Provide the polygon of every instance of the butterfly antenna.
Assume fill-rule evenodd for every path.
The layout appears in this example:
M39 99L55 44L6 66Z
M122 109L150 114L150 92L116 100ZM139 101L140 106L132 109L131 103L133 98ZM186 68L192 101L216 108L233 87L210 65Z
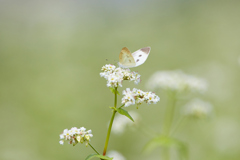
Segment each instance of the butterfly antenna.
M108 62L112 62L113 63L113 65L117 65L119 63L117 62L119 61L115 60L104 59ZM115 61L113 62L111 61Z

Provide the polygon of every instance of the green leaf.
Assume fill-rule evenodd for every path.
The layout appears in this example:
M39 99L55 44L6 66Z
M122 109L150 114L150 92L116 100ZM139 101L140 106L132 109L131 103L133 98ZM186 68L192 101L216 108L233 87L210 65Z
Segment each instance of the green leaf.
M134 121L130 114L125 110L121 108L117 108L116 111L121 114L127 117L134 122Z
M115 89L110 87L109 88L114 95L115 93Z
M113 88L109 87L109 88L114 95L116 91L115 88ZM120 95L118 91L117 90L117 94Z
M120 95L119 91L117 91L117 94Z
M85 160L89 160L99 154L94 153L89 155L88 155Z
M156 137L154 138L147 143L144 148L145 151L151 151L157 148L161 147L168 148L172 147L176 149L177 149L177 150L179 154L182 159L187 159L188 157L188 150L186 145L182 142L181 141L174 138L162 135L158 137Z
M88 157L87 156L85 160L89 160L95 157L99 158L103 160L110 160L114 159L106 156L100 155L99 155L95 153L92 153L94 154L90 154Z

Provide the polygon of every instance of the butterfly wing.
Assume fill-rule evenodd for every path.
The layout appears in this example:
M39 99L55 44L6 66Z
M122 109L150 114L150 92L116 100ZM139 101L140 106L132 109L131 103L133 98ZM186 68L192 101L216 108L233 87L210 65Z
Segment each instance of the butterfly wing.
M131 53L128 49L129 48L124 47L124 49L123 47L119 55L119 65L124 68L128 68L135 67L136 65L134 58Z
M148 57L149 54L151 49L150 47L147 47L140 49L136 51L133 53L132 54L133 57L136 64L135 67L136 67L144 63Z

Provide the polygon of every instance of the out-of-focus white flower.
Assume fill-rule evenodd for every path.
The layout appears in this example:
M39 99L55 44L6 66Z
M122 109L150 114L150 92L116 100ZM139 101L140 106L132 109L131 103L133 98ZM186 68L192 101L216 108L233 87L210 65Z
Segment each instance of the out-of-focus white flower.
M112 132L115 134L119 135L123 133L127 127L130 127L138 125L140 120L141 119L139 114L137 112L131 111L129 113L134 120L134 122L133 122L128 118L125 116L119 114L115 116L114 121L112 128Z
M59 142L62 146L64 144L64 140L60 140Z
M108 65L103 66L101 70L104 71L100 73L100 76L105 78L107 81L107 87L111 87L113 88L118 86L122 87L122 82L123 80L127 80L134 81L135 84L138 84L140 81L140 75L136 72L130 72L130 69L125 69L118 67L117 69L116 66L110 64L106 64Z
M184 114L188 116L199 118L207 117L207 116L211 115L213 108L211 104L209 103L196 98L196 99L191 100L190 102L185 105L184 110Z
M126 104L123 106L127 107L131 105L137 104L138 105L143 104L141 103L146 102L148 104L156 104L159 100L160 102L160 98L154 93L150 92L143 92L142 90L134 88L132 91L128 88L127 89L123 91L124 98L123 96L122 100L122 104Z
M64 139L64 134L60 134L60 139Z
M120 153L116 151L112 150L108 152L107 155L109 157L113 157L113 160L126 160L126 158Z
M152 90L160 88L167 90L169 90L181 92L185 91L196 92L202 93L207 90L207 82L203 79L198 78L191 75L188 75L182 72L182 71L176 70L178 71L160 71L156 72L151 76L146 85L146 87Z
M62 139L58 142L62 145L64 144L64 141L69 141L69 145L70 144L76 145L77 143L81 143L85 142L86 146L87 146L89 142L91 137L93 137L92 132L91 130L86 131L86 128L82 127L78 129L77 127L72 127L70 130L66 129L65 128L62 134L60 134L60 139Z

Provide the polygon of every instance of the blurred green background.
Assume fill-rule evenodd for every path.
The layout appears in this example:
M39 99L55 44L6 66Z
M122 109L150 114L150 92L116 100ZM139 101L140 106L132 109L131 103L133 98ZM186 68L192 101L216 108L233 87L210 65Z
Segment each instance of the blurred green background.
M46 160L83 159L92 152L91 148L80 145L73 147L69 145L59 145L59 134L66 128L83 126L93 130L92 144L102 153L106 135L108 122L111 116L109 106L113 105L113 95L106 86L106 80L99 76L101 67L107 63L115 63L122 47L127 47L132 51L148 46L152 48L150 55L144 64L131 70L140 72L142 81L138 86L126 82L120 91L126 87L135 87L146 90L145 85L149 77L156 71L180 69L189 74L204 78L209 82L209 90L203 97L214 105L215 117L210 121L187 122L179 132L178 137L189 145L189 159L194 160L240 160L240 154L240 104L240 86L240 65L238 61L240 54L240 1L184 0L166 0L154 1L132 0L112 1L108 0L102 1L55 0L43 1L15 0L0 0L0 119L1 127L0 160ZM129 131L121 136L111 135L110 139L109 150L118 150L129 160L159 159L158 149L149 154L142 154L142 147L151 139L137 131ZM164 114L164 94L159 94L161 101L156 105L143 105L137 110L132 106L126 109L136 111L142 116L142 121L154 130L159 132Z

